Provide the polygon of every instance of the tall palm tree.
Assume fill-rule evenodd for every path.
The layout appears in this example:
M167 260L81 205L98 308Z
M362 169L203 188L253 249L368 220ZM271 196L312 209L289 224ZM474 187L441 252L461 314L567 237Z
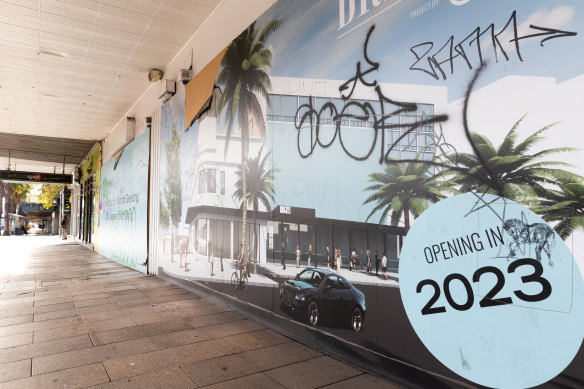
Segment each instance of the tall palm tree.
M378 224L386 224L388 215L390 217L390 225L397 226L403 216L406 232L410 229L410 212L416 219L429 206L429 202L437 202L446 196L442 193L449 191L449 183L439 179L439 176L431 176L427 174L427 163L408 162L410 163L391 163L387 165L383 173L372 173L369 180L372 184L364 190L374 192L363 203L377 203L367 218L367 222L377 211L383 210Z
M268 38L281 25L281 20L271 20L259 35L254 22L233 41L227 50L222 60L222 67L217 80L219 84L224 85L224 90L219 103L219 110L225 109L225 116L227 120L226 139L224 152L226 156L234 124L236 120L241 134L241 172L246 173L245 165L249 141L249 124L252 119L255 127L265 140L265 124L260 102L258 96L264 98L269 106L269 93L272 84L266 71L272 66L272 53L266 46ZM246 243L247 202L243 201L242 245ZM246 176L244 173L241 178L242 182L242 198L247 198L247 187Z
M181 175L180 152L180 144L181 138L175 127L174 123L172 123L171 130L171 136L165 146L167 164L166 168L165 185L164 191L170 219L171 223L171 261L174 261L175 242L177 229L182 217L182 192Z
M237 201L242 201L242 208L245 201L242 199L247 198L247 203L253 207L253 211L254 217L253 221L254 229L254 274L257 274L258 239L257 234L257 213L260 201L269 213L271 210L270 200L274 201L275 189L273 182L274 174L280 170L275 168L266 170L266 165L270 151L261 159L262 149L259 150L257 157L248 158L245 165L235 173L240 177L235 184L236 189L234 195ZM243 186L243 177L247 177L247 190L246 197L244 197Z
M540 200L540 207L534 211L542 215L543 219L549 222L559 222L553 227L564 241L570 236L575 229L584 229L584 185L580 182L559 183L559 190L550 190L546 199Z
M557 148L544 150L530 155L529 150L539 141L543 139L541 135L555 124L549 125L537 131L517 144L517 129L525 116L523 116L513 126L499 147L495 148L488 138L475 132L470 131L470 138L473 148L473 154L461 153L449 156L456 166L450 169L446 169L446 173L451 174L453 180L459 184L461 192L478 191L485 193L490 193L524 203L534 204L537 197L547 197L548 189L545 184L553 184L559 181L577 181L579 176L556 167L568 165L562 162L548 161L542 161L541 159L555 153L571 151L571 148Z

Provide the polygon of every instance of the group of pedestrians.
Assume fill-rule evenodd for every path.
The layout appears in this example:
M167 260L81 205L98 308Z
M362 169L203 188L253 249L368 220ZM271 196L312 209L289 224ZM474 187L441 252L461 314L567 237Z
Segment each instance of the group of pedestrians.
M331 257L331 251L329 245L326 248L326 262L328 270L335 269L339 275L342 267L342 259L341 250L337 248L333 249L334 257ZM376 250L374 255L375 259L375 273L377 277L379 274L379 268L381 267L384 279L388 281L387 270L387 257L384 251L381 259L377 250ZM350 272L357 266L357 253L356 249L352 249L348 266ZM367 264L367 273L372 272L372 259L370 249L366 249L365 259ZM285 244L282 240L281 247L281 262L282 270L286 270L285 251ZM302 253L298 244L295 249L296 267L300 268L301 257ZM310 267L313 253L312 244L308 244L307 260L306 267ZM361 270L363 270L363 261L361 261Z

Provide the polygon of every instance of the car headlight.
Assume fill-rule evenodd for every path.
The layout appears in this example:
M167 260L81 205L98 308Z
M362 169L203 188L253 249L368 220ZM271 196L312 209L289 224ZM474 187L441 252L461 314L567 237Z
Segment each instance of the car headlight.
M305 300L305 296L302 294L296 294L294 297L295 300L303 301Z

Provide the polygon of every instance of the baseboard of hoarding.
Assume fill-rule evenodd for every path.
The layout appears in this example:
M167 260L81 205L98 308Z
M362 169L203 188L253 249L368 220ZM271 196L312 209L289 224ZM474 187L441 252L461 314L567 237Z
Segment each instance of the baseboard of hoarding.
M246 317L262 325L308 346L315 348L319 351L352 365L364 371L393 383L401 387L410 388L476 388L474 385L432 372L402 360L350 342L326 332L278 315L273 312L217 291L199 282L180 279L166 273L160 268L157 277L205 298L222 307Z

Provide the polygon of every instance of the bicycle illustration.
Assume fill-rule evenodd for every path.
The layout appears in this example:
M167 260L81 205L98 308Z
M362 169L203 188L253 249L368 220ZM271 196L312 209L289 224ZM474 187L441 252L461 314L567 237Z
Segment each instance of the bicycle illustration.
M247 256L242 253L240 258L237 263L237 269L235 269L231 276L231 284L234 290L243 290L243 291L247 290L247 280L250 276L247 267L248 263Z

